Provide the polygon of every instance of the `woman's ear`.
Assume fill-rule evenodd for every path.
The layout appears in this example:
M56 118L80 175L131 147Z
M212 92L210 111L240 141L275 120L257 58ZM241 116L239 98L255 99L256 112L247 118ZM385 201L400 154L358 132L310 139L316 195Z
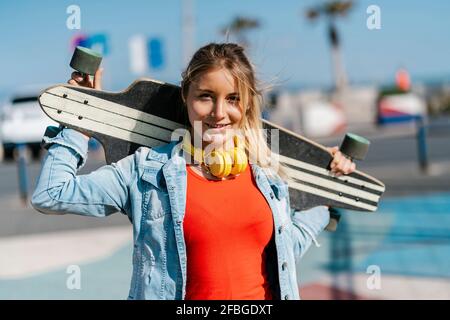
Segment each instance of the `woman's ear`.
M184 87L181 87L181 97L184 104L186 105L187 92L185 91Z

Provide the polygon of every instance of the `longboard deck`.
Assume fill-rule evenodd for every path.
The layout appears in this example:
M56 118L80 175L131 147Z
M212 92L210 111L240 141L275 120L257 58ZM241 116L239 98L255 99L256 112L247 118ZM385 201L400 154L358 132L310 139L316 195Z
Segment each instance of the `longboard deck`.
M48 88L39 96L39 102L44 112L52 119L62 124L88 133L103 145L107 163L115 162L134 152L140 146L153 147L170 142L172 132L179 128L187 128L189 121L181 99L180 87L152 80L137 80L123 92L113 93L69 85L61 85ZM376 179L358 170L347 176L336 177L328 170L332 157L326 148L310 140L263 119L263 128L268 130L269 146L271 146L272 130L278 129L278 143L279 159L288 169L288 173L293 180L289 183L291 206L298 210L304 210L320 205L326 205L360 211L376 211L381 196L385 190L384 184Z

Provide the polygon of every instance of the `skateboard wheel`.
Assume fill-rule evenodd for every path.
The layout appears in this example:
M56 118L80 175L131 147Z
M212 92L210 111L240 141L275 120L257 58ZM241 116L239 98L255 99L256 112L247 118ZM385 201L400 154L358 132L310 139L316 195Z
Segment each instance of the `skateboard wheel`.
M74 69L84 74L94 75L100 65L102 58L100 54L90 49L81 46L77 46L70 62L70 66Z
M341 145L340 150L342 153L354 159L359 160L364 160L368 150L370 143L370 141L358 135L351 133L347 133Z

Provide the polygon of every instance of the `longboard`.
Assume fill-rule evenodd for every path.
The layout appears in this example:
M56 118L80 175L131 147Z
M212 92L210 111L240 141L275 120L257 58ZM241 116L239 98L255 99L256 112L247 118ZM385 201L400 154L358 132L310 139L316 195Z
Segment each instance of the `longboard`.
M148 79L141 79L134 82L124 91L115 93L68 85L59 85L51 87L42 92L39 98L40 107L50 118L63 125L86 132L101 143L104 148L107 164L115 162L135 152L140 146L153 147L170 142L172 132L179 128L187 128L189 122L186 110L181 99L180 87L170 84ZM385 184L359 170L348 175L336 177L332 174L329 167L332 157L328 150L323 146L262 118L263 128L267 130L268 144L271 148L272 130L277 129L279 141L279 161L285 165L292 180L289 184L289 190L291 206L298 210L304 210L321 205L360 211L372 212L376 211L381 196L385 190Z

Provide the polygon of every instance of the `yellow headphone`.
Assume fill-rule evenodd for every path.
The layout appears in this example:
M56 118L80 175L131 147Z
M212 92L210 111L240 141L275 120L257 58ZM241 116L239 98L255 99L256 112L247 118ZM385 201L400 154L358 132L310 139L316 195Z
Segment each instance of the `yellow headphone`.
M228 151L218 149L214 149L206 155L205 154L204 150L193 147L190 141L189 135L185 135L183 142L183 150L192 156L197 161L204 165L210 174L211 173L214 177L223 178L230 175L236 176L245 171L248 162L246 153L238 135L233 136L234 147Z

